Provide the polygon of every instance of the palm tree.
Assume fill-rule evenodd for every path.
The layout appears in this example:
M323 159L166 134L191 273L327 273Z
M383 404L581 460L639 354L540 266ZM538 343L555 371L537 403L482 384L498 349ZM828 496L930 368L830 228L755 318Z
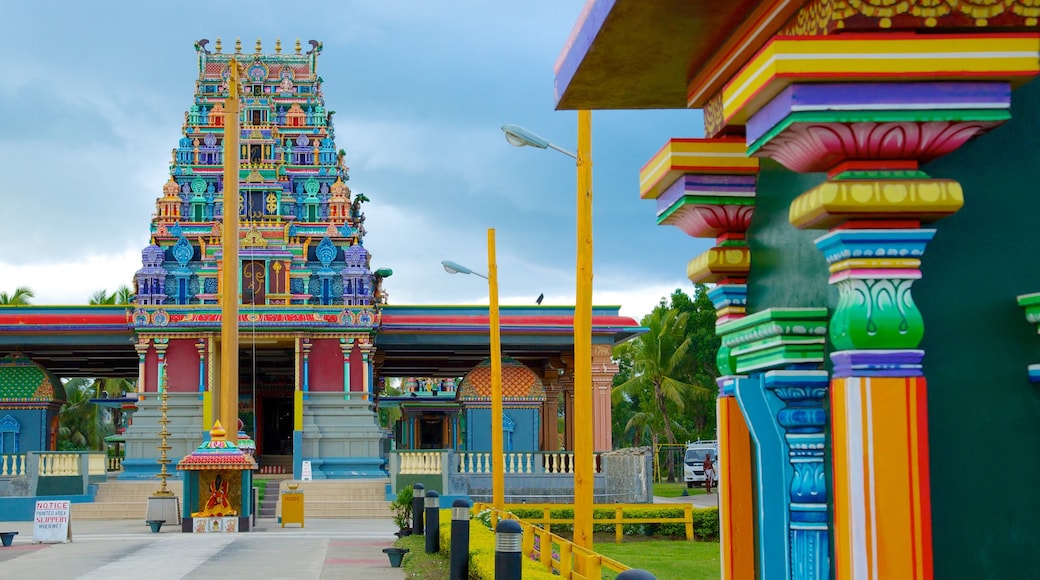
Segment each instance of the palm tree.
M104 416L105 410L89 401L94 388L91 379L77 378L65 382L66 400L59 412L59 446L63 449L76 449L80 450L93 449L103 449L103 438L106 434L107 429L101 426L102 422L107 423Z
M709 389L682 380L682 368L692 341L686 336L687 314L659 307L641 321L641 325L650 329L647 333L641 335L633 341L620 345L615 352L615 356L629 356L633 364L633 377L613 389L611 397L618 401L623 397L638 399L640 394L646 393L651 396L656 412L660 414L662 428L669 444L676 445L676 439L672 420L669 416L669 406L674 407L678 413L682 413L684 406L684 394L689 393L710 393ZM675 482L675 464L673 455L668 453L668 482Z
M0 305L30 305L30 299L34 298L34 293L29 287L18 287L11 295L6 292L0 292Z
M129 287L125 285L121 285L116 291L110 294L106 289L96 290L89 300L88 304L93 305L129 305L133 298L133 294Z

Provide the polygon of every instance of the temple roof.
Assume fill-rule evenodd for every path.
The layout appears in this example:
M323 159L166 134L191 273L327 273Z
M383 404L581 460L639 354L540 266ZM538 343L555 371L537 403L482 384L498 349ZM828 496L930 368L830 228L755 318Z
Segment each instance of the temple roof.
M0 403L41 403L62 402L66 401L66 394L60 380L44 368L19 352L0 359Z
M502 400L544 400L546 396L544 387L541 381L535 373L525 365L507 356L502 356ZM490 400L492 387L491 380L491 358L484 360L464 377L459 387L457 398L461 400Z

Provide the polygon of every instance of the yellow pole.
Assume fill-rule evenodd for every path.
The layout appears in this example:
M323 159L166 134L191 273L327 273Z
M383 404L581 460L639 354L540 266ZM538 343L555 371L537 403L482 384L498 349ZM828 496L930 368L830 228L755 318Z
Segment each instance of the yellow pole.
M239 282L238 278L239 264L238 242L239 232L239 139L240 135L238 63L234 57L229 62L228 96L225 102L225 122L223 147L224 175L222 247L223 254L221 304L222 323L221 328L221 372L219 408L217 415L227 431L227 440L237 444L239 366L238 361L239 349L238 316Z
M593 272L592 210L591 111L581 109L578 113L577 157L577 261L576 299L574 317L574 418L573 425L575 430L574 445L575 466L574 477L574 544L592 550L594 465L593 446L594 433L592 396L591 343L592 284Z
M504 510L504 473L505 465L503 443L502 371L498 293L497 269L495 249L495 229L488 228L488 278L490 302L489 309L489 321L491 372L491 410L492 472L493 478L492 485L493 505L496 510Z

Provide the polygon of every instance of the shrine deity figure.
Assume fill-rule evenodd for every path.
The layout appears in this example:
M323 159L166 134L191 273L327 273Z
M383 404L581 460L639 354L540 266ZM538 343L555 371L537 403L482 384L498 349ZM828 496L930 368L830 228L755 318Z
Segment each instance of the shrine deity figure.
M229 483L218 474L209 486L210 496L203 510L192 514L192 517L213 517L236 516L237 510L232 509L228 499Z

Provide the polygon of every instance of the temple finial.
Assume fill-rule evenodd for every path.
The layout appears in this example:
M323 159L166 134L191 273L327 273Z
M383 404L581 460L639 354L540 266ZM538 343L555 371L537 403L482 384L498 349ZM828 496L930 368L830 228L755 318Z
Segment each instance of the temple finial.
M236 38L235 43L235 51L236 55L241 53L241 49L242 47L240 38Z
M276 38L275 49L276 53L280 54L281 52L281 42L279 37L277 40Z
M220 37L217 37L215 45L215 50L218 54L222 52L222 42Z
M301 42L299 38L297 38L295 44L295 50L296 54L300 54L302 49Z
M260 38L259 37L256 41L255 46L255 53L257 54L261 54L262 50L262 42Z

